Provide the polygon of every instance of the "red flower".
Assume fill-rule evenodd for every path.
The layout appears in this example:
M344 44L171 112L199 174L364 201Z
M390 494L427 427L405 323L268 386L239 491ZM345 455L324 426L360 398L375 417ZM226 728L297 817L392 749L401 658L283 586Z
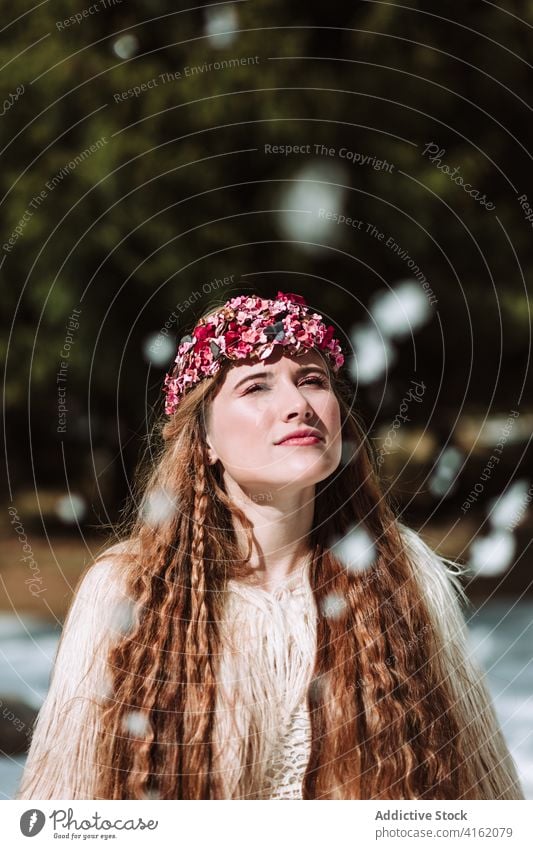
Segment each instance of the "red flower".
M208 338L212 337L214 334L215 326L212 324L208 324L206 325L201 325L196 328L194 332L194 337L195 335L197 341L203 341Z
M238 340L240 339L240 334L236 331L229 331L224 334L225 344L227 349Z
M194 352L200 352L207 343L207 340L215 335L215 326L211 323L206 325L200 325L195 328L194 335L197 341L194 346Z
M329 342L330 342L333 337L334 333L334 327L330 325L327 328L322 340L321 346L319 347L324 348L325 348Z
M292 302L303 306L307 306L306 299L302 296L297 294L291 293L283 293L278 291L276 298L278 300L287 300Z

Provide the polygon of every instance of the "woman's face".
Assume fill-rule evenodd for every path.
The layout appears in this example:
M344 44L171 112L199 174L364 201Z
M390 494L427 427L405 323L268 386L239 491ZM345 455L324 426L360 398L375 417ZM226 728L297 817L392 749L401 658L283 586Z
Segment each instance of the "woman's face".
M284 354L281 348L275 348L272 356L261 362L244 359L228 370L220 389L210 405L206 423L207 439L210 457L220 461L224 469L244 490L250 493L297 489L317 483L335 471L341 460L342 442L339 404L331 386L327 369L320 354L313 350L297 357ZM316 429L322 438L309 444L280 443L289 433L302 428Z

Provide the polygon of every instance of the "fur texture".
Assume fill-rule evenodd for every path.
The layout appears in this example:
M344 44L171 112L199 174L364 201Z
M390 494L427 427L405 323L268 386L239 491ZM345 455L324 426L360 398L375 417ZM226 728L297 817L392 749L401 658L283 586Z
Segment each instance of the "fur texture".
M303 748L306 728L297 722L292 725L294 739L280 749L280 741L306 699L313 671L316 648L316 606L306 570L274 593L230 579L221 634L223 650L220 659L216 733L216 768L225 784L224 798L255 798L301 798L301 770L295 766L294 751ZM89 568L78 586L62 633L48 693L39 714L17 799L94 799L98 773L96 742L102 706L110 692L106 658L110 646L119 639L128 611L124 568L115 560L104 558ZM438 640L429 648L435 665L452 690L464 749L471 761L472 782L476 784L480 798L523 799L515 766L503 737L479 669L468 655L465 624L456 593L462 593L455 568L436 555L414 531L400 524L415 579L430 610ZM267 777L277 774L274 784Z

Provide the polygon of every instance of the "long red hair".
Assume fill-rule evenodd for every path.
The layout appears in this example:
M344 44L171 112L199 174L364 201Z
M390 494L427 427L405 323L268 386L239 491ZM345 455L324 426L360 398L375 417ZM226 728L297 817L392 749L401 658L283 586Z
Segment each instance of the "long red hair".
M302 787L306 799L472 799L496 796L499 787L482 755L476 753L464 702L458 702L457 687L443 658L443 634L391 506L379 485L374 452L352 407L351 386L343 375L330 375L341 409L344 458L336 472L316 486L310 578L318 612L326 595L337 592L347 603L341 616L318 615L316 658L307 698L312 730L311 753ZM227 580L250 575L251 527L244 513L228 499L219 467L207 463L204 421L206 408L225 375L225 367L215 377L201 382L184 396L176 413L156 427L156 450L151 446L147 471L140 473L124 535L130 545L127 570L128 591L139 612L134 627L112 648L108 660L113 693L103 708L96 760L100 767L96 797L110 799L218 799L224 795L213 767L213 736L221 621ZM331 552L332 540L347 532L360 522L375 542L376 558L371 568L351 575ZM162 494L176 505L156 526L143 506ZM140 736L125 733L125 722L133 710L145 719L145 732ZM234 530L235 518L245 527L249 548L245 553L238 547Z

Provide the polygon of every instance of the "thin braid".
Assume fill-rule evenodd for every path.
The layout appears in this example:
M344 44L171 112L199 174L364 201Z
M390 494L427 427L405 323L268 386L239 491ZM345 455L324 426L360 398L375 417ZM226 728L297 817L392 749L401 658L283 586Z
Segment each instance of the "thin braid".
M214 654L210 632L205 569L205 522L208 504L205 464L202 448L199 444L196 448L197 460L195 466L197 473L194 479L194 504L192 520L192 533L190 589L191 600L189 621L187 625L185 644L185 667L187 686L187 695L184 717L183 754L184 774L197 777L195 781L185 783L192 788L189 798L208 799L213 789L210 780L210 763L206 764L205 748L209 743L214 712L216 681L212 665Z

